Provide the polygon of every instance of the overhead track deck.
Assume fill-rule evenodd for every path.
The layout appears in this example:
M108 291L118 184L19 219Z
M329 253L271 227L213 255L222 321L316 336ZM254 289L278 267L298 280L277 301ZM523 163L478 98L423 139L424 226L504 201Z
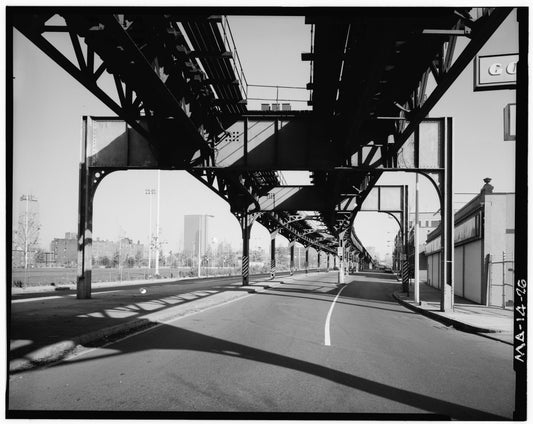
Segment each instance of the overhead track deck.
M254 166L252 145L236 149L237 158L231 165L217 163L221 149L229 144L229 137L239 137L236 126L243 124L243 138L250 129L247 122L252 119L246 105L247 86L226 18L207 9L143 8L59 8L10 8L8 21L102 101L145 140L143 148L154 161L148 168L185 169L230 203L232 212L240 218L250 215L269 229L325 251L335 252L340 234L345 234L365 198L384 170L397 170L397 154L418 125L510 12L512 8L360 8L338 9L331 16L326 9L310 9L305 23L312 26L312 49L302 53L302 59L312 63L309 85L311 112L286 116L283 111L263 115L274 132L254 147L274 152L268 166ZM289 199L287 208L264 206L282 183L278 170L310 170L312 179L311 195L299 204L296 198ZM74 54L69 56L55 47L48 37L49 33L63 33L70 39ZM115 82L116 93L109 93L100 87L101 76L107 70ZM302 213L304 202L313 197L322 199L314 213ZM467 47L455 58L455 39L460 36L468 39ZM426 90L429 77L437 84L431 93ZM354 237L347 237L353 248L359 248ZM302 9L286 9L289 14L300 14Z

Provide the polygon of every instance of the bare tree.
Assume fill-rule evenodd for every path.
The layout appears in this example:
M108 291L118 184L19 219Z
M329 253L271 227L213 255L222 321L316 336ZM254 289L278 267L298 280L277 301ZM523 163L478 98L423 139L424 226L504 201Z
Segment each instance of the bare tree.
M32 196L23 195L20 200L26 202L26 208L19 215L18 223L13 240L15 250L22 251L24 260L24 268L27 268L28 264L29 254L35 251L38 244L39 237L40 225L38 218L38 215L35 210L30 210L28 206L30 201L34 202L38 201Z

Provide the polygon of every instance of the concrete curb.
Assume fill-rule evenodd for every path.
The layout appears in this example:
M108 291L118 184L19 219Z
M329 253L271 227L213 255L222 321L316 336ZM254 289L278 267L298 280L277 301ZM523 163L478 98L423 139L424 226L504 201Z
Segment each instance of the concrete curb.
M416 312L449 326L452 326L458 330L470 333L502 333L502 331L480 327L479 327L462 322L446 316L443 316L437 313L430 311L424 309L410 303L402 299L398 292L395 292L393 295L396 300L401 304L406 307Z
M179 317L183 317L197 313L207 309L227 303L238 299L244 297L243 295L258 293L273 287L277 282L273 284L271 282L267 284L243 286L241 293L236 294L228 298L213 302L207 302L203 304L199 304L192 308L183 310L182 305L177 305L164 311L155 312L141 319L131 321L94 331L75 337L70 340L61 341L41 348L31 353L27 354L25 358L18 358L9 362L9 373L19 372L42 366L51 364L63 359L75 350L78 346L86 344L98 342L106 338L118 336L124 333L141 330L170 321Z

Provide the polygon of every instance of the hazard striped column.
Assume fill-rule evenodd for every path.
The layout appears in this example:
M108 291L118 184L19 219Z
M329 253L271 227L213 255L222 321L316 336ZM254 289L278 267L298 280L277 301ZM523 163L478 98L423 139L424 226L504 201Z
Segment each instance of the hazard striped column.
M275 239L278 231L277 230L270 233L271 237L271 267L270 278L275 278L276 270L275 246Z
M295 241L293 240L289 242L290 252L290 275L293 275L294 271L294 251Z
M409 294L409 265L407 260L403 260L402 263L401 273L402 275L402 288L405 293Z
M249 257L243 255L242 260L242 269L243 285L248 285L249 281Z
M246 214L241 220L241 225L243 244L243 251L241 264L242 272L242 285L245 286L249 285L249 242L251 230L251 225L248 221L248 215Z

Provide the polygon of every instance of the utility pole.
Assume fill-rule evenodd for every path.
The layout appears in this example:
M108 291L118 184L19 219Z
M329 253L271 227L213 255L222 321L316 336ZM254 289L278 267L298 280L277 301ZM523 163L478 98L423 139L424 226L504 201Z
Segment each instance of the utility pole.
M197 273L199 279L201 276L201 254L200 250L201 230L201 217L199 214L198 219L198 232L197 251L197 269L198 267Z
M152 242L152 196L156 193L156 189L145 189L145 195L149 195L149 229L148 250L148 269L151 270L151 264Z
M159 228L160 206L160 169L157 172L157 211L156 224L155 247L156 250L155 255L155 275L159 277L159 246L160 248L159 239Z

